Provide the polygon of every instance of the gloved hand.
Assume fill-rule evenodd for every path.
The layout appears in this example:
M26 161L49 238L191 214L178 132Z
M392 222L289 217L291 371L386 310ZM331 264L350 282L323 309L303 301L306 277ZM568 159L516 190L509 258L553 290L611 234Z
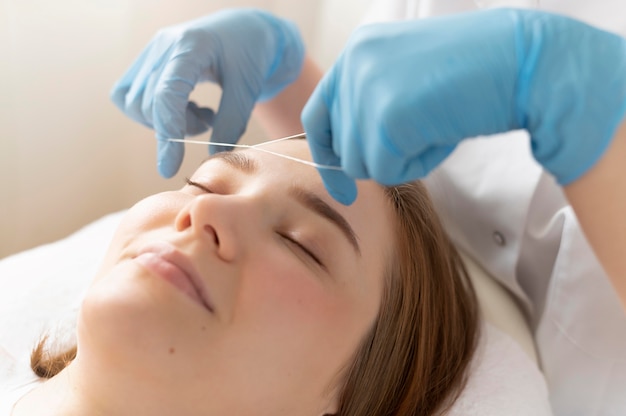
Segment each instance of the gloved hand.
M159 31L112 90L111 97L114 103L131 118L155 130L158 143L158 169L162 176L171 177L179 170L184 154L183 143L170 142L166 139L199 134L213 127L211 139L215 141L235 143L244 132L255 102L270 99L298 77L304 57L304 46L297 27L292 23L257 9L237 9L223 11ZM223 89L218 112L208 108L201 108L189 100L189 95L197 83L205 81L217 82ZM215 146L210 146L213 153Z
M333 197L344 204L350 204L356 197L354 178L371 178L383 184L396 184L423 177L448 156L461 139L525 128L530 133L533 156L564 185L572 182L594 165L607 147L626 110L626 41L620 37L568 18L543 12L502 9L495 9L432 19L366 26L355 32L337 62L325 76L303 110L302 120L315 162L342 166L344 172L320 169L325 185Z

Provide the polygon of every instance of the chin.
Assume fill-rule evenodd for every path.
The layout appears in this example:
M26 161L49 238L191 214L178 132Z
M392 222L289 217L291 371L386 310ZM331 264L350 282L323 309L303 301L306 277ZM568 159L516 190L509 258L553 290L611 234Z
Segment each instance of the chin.
M79 313L77 332L78 347L81 355L87 352L103 362L109 362L119 368L130 370L134 367L143 374L151 373L157 379L162 376L170 381L175 372L188 371L189 364L207 335L206 326L201 310L173 289L168 287L169 283L156 280L141 268L130 261L126 261L119 264L102 274L86 293Z

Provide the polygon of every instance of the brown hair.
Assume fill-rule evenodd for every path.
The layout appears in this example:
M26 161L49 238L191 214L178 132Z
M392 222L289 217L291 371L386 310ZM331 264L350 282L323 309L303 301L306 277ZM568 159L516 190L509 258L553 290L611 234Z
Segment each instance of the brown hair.
M75 344L63 351L54 353L48 351L45 347L48 340L48 335L44 335L37 344L31 353L30 362L31 369L33 370L36 375L42 378L51 378L63 370L66 366L70 364L76 356L77 348Z
M467 369L473 355L478 335L478 312L476 296L458 254L443 230L424 186L419 182L384 188L395 213L396 245L388 270L379 314L370 331L364 338L344 374L344 384L339 402L338 416L379 416L437 415L447 410L464 386ZM51 378L67 366L76 355L76 347L58 354L46 354L44 346L47 340L44 336L31 355L31 367L38 376Z
M370 332L361 343L351 367L347 371L345 385L340 399L338 416L388 416L438 415L449 409L465 384L467 369L475 350L478 336L478 308L475 292L458 253L447 237L432 205L426 188L419 182L384 188L396 214L396 247L385 285L379 316Z

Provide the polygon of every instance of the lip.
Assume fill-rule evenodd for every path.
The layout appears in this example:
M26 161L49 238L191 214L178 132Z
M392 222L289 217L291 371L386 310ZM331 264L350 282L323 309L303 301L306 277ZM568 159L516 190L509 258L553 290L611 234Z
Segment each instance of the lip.
M212 313L214 312L214 307L208 295L206 287L203 280L198 273L190 259L171 244L167 242L157 242L144 247L133 257L133 261L137 262L143 267L167 281L191 299L205 308Z

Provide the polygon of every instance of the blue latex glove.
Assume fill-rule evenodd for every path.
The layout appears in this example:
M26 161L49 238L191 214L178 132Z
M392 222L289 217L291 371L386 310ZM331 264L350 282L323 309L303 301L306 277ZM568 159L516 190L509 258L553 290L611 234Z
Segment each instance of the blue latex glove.
M356 197L354 178L371 178L383 184L396 184L423 177L448 156L463 138L527 128L530 134L533 156L564 185L572 182L594 165L607 147L626 110L626 43L622 38L571 19L543 12L502 9L489 10L433 19L366 26L354 33L341 56L317 87L302 113L302 120L315 161L322 164L341 165L344 171L319 170L332 197L345 204L351 203Z
M297 27L292 23L257 9L234 9L220 12L159 31L112 90L111 99L129 117L155 130L158 142L157 157L158 170L163 177L171 177L179 170L184 154L183 143L170 142L166 139L199 134L213 128L211 141L235 143L244 132L255 102L271 99L299 76L304 56L304 46ZM223 89L218 111L200 107L189 101L189 95L197 83L205 81L217 82ZM222 150L210 145L210 151Z

